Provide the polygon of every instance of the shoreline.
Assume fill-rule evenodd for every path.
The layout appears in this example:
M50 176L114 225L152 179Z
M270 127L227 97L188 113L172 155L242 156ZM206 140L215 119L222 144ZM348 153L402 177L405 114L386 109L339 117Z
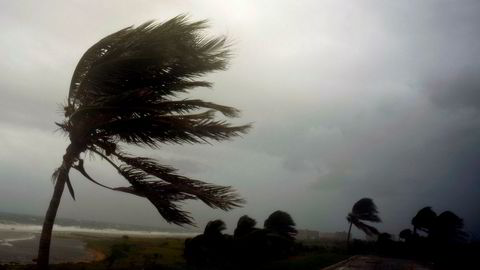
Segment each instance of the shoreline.
M166 232L146 233L142 233L133 231L116 231L73 229L75 230L69 230L64 229L59 231L54 231L52 237L51 256L51 260L53 264L72 263L94 263L99 262L107 258L109 250L105 248L104 243L114 243L119 241L123 238L133 241L151 241L156 242L156 239L177 239L183 242L184 239L198 235L191 233L170 233ZM0 265L11 264L20 264L24 265L31 264L33 259L36 258L40 234L40 230L32 230L27 226L20 226L21 229L12 229L4 225L0 227L0 242L5 244L0 246ZM14 228L20 227L16 223Z
M186 238L193 237L199 234L198 232L179 232L157 231L145 231L125 230L121 230L113 228L104 228L100 229L74 226L66 226L54 225L53 231L53 235L57 236L68 235L94 236L111 237L116 237L125 235L133 237L152 238ZM41 233L41 225L21 224L14 224L0 223L0 232L20 232L37 234Z

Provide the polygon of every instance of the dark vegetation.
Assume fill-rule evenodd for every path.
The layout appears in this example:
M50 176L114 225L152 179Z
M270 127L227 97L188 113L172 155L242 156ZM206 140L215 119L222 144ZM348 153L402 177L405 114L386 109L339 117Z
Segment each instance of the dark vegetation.
M246 215L239 218L233 235L224 233L226 226L222 220L214 220L207 223L203 233L191 239L145 238L131 238L127 236L115 239L102 237L84 236L89 248L105 255L102 260L88 263L74 263L51 265L51 269L103 269L168 269L173 270L187 269L191 270L214 269L257 269L261 270L280 269L320 269L343 260L353 255L372 255L413 260L423 263L432 269L473 269L474 260L479 253L480 247L479 242L472 242L463 228L463 220L451 211L446 211L438 215L429 207L424 207L412 219L412 229L405 229L400 232L398 242L392 234L367 227L369 234L362 229L366 226L356 226L369 237L369 241L355 239L347 246L348 237L340 241L318 240L299 241L295 237L297 233L293 219L288 213L281 211L274 212L265 221L261 228L255 220ZM378 211L372 199L364 198L355 204L349 216L349 224L353 215L379 221ZM3 265L0 269L35 269L35 266Z
M404 229L398 234L399 241L395 241L393 235L386 233L377 233L377 240L368 242L359 240L354 240L350 248L349 252L353 254L373 254L390 257L395 257L411 259L424 262L434 269L472 269L476 258L480 252L480 243L476 240L469 239L469 235L463 230L463 220L451 211L446 211L438 215L433 211L431 207L424 207L411 219L412 229Z
M223 269L248 267L247 268L255 267L274 260L284 259L297 253L299 246L295 241L296 230L294 221L288 213L281 211L276 211L269 216L265 221L264 228L257 228L255 220L247 216L242 216L239 220L233 236L221 232L226 229L224 221L218 220L211 221L206 225L204 233L192 239L188 239L185 244L185 257L189 265L195 269Z

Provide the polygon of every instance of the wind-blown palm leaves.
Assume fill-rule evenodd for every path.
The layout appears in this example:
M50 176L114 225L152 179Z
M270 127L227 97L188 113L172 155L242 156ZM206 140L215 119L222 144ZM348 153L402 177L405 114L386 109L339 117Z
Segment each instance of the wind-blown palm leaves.
M350 224L347 238L347 242L349 242L352 224L356 226L359 229L366 233L368 236L377 235L379 234L378 230L374 227L363 222L363 221L376 222L382 222L378 215L378 210L372 199L368 198L362 198L354 204L351 213L348 213L347 220Z
M224 140L247 132L249 125L233 126L224 120L217 120L214 113L219 112L226 117L238 117L238 109L196 99L183 99L178 96L196 87L210 87L211 83L200 78L207 73L225 69L229 56L229 45L224 37L209 38L201 33L207 27L206 21L190 22L182 15L163 23L148 22L137 27L129 27L107 36L94 45L83 55L74 72L65 109L65 121L56 124L69 136L71 142L61 164L52 177L57 181L51 203L46 216L39 253L39 265L45 264L45 247L47 264L51 230L65 182L73 198L75 193L68 177L70 168L76 169L89 180L103 187L144 197L154 205L166 221L181 225L193 223L189 213L180 209L178 203L188 199L199 199L210 207L228 210L241 205L243 201L232 188L214 185L179 175L171 167L162 165L150 158L134 156L123 151L121 145L126 144L155 148L164 143L201 143ZM86 151L107 161L129 182L129 186L112 188L99 183L86 172L80 155Z

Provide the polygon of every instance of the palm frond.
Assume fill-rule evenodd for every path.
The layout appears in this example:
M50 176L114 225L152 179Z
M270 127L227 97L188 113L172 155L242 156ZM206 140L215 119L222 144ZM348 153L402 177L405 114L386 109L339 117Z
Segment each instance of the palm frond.
M189 213L180 209L178 203L185 200L200 200L212 208L219 208L223 210L227 210L240 206L245 202L235 192L231 187L218 186L176 174L174 168L158 164L155 160L143 157L135 157L122 153L114 152L110 154L115 157L123 164L119 166L98 149L90 148L91 151L97 154L114 166L117 170L131 185L130 187L108 188L114 190L128 193L147 198L157 209L160 214L164 217L166 221L179 225L187 224L193 226L193 221ZM84 171L83 166L77 166L75 168L80 169L81 173L90 180L104 187L107 187L94 180Z
M75 193L70 179L68 175L65 177L67 177L66 181L67 187L71 196L74 201L75 199Z
M378 235L379 233L379 231L374 227L370 225L364 223L359 220L354 220L353 224L359 229L363 231L363 232L369 236Z
M68 96L68 103L75 106L75 100L77 95L77 91L80 89L82 82L85 82L85 78L88 74L92 66L104 56L112 47L115 44L124 38L131 29L133 27L127 27L108 36L104 38L98 42L93 46L86 51L78 63L71 81L70 88Z
M217 141L226 140L232 137L247 133L251 125L233 126L224 121L211 120L211 114L205 114L203 118L183 116L147 116L125 120L121 119L102 125L98 128L95 136L102 137L114 137L126 143L155 147L160 143L173 143L177 144L190 143L203 143L208 139Z
M189 199L194 199L195 197L183 192L175 187L174 185L161 181L153 181L149 175L142 171L127 165L128 166L122 166L120 172L123 177L129 181L132 185L130 188L130 193L140 196L145 197L156 207L158 211L166 221L179 225L185 225L183 224L193 225L193 221L189 213L180 209L180 207L174 202L177 202Z
M195 79L213 71L225 69L230 54L226 38L222 37L207 38L200 32L207 27L206 21L189 23L186 16L178 16L164 23L147 22L135 28L131 27L126 28L103 39L86 52L79 64L73 77L68 101L73 104L86 105L97 102L99 97L115 96L126 91L140 92L145 89L149 90L159 98L179 92L183 92L189 88L200 86L207 86L211 85L202 81L196 83Z
M76 169L79 172L86 178L93 183L102 187L109 189L114 190L114 188L104 185L93 179L86 171L83 164L84 164L84 161L81 159L79 159L78 164L74 165L72 168Z
M137 168L145 173L145 175L150 175L155 177L174 186L179 190L194 197L192 198L200 200L210 207L215 208L219 208L223 210L229 210L235 207L241 206L245 201L239 197L231 187L227 186L219 186L207 183L176 174L175 173L176 170L171 167L160 165L153 159L141 157L131 157L124 155L117 154L117 157L123 162L133 168Z

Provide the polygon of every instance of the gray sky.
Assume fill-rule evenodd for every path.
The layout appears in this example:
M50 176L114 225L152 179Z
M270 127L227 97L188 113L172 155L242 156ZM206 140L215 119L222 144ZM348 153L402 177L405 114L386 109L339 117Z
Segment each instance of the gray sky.
M212 33L225 34L234 41L234 55L229 70L208 76L215 84L212 90L198 89L192 95L239 108L244 112L238 122L254 122L254 129L242 138L220 144L187 146L166 146L158 150L139 151L179 168L181 173L211 182L234 186L248 202L245 207L227 213L210 209L199 203L186 203L185 208L191 211L201 227L210 219L223 218L231 230L240 215L249 214L261 224L271 211L279 209L289 212L300 227L325 231L341 231L347 228L345 217L354 202L363 197L371 197L378 205L383 222L379 229L395 234L409 226L410 220L421 207L432 206L436 212L451 210L464 218L468 230L480 233L480 179L480 31L479 25L480 1L223 1L10 1L0 0L0 60L0 210L43 215L52 192L51 173L60 163L67 141L56 129L53 123L61 119L59 106L66 98L71 75L82 53L102 37L126 26L152 19L165 20L181 13L189 13L193 20L209 18ZM75 203L66 193L60 209L59 216L106 221L164 226L165 222L146 200L97 188L72 172L77 198ZM86 165L94 175L108 183L123 183L121 179L99 159Z

